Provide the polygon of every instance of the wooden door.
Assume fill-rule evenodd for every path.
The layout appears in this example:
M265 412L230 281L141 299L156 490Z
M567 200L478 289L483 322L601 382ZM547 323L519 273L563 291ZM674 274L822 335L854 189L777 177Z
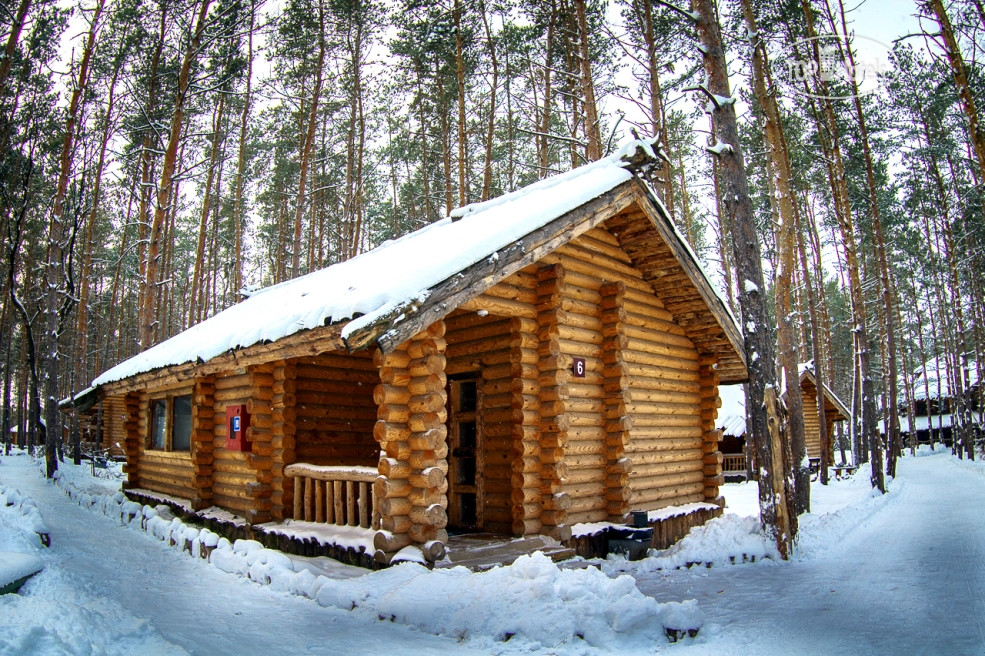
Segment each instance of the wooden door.
M482 492L482 440L480 414L479 374L470 374L466 377L459 377L449 380L448 397L448 443L449 447L448 498L449 529L456 531L476 531L482 528L481 506Z

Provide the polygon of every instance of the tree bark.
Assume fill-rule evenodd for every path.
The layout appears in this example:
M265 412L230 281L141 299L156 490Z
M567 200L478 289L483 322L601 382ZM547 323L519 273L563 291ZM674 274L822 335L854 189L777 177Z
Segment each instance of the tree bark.
M105 0L99 0L94 10L70 100L62 143L58 179L49 226L45 274L44 331L42 341L42 367L44 378L44 392L46 440L45 448L46 476L50 478L57 469L56 449L61 439L58 384L59 376L59 342L65 309L72 300L70 290L66 289L66 258L70 255L68 248L76 226L66 230L65 204L72 165L72 158L81 106L88 87L89 66Z
M577 56L579 61L580 81L585 117L585 127L586 142L584 155L586 160L592 162L602 158L602 147L599 122L594 85L592 77L586 7L586 0L575 0L576 18L579 39L577 51Z
M733 232L733 251L739 283L739 301L744 329L744 348L749 370L749 390L747 410L751 419L749 429L753 439L759 471L759 495L762 525L784 559L789 557L795 535L795 513L791 513L785 484L787 477L785 471L776 471L774 463L778 462L770 436L765 400L766 388L775 388L774 359L773 348L769 336L759 240L755 225L740 143L734 104L731 100L726 62L714 0L692 0L691 5L702 47L704 67L707 74L708 92L729 101L713 103L713 117L717 141L722 147L718 156L723 190L723 207L729 217Z
M191 69L200 49L208 12L212 0L202 0L198 8L196 26L184 54L178 77L178 82L167 146L165 150L160 180L157 191L153 221L150 227L147 248L146 266L141 303L139 323L141 350L146 350L154 343L156 328L156 302L160 265L159 259L165 219L173 201L172 194L179 146L182 139L182 130L187 99L189 94Z
M765 137L775 192L775 202L780 221L778 232L779 270L775 284L778 351L779 360L786 378L786 403L788 410L788 437L793 459L794 487L798 514L810 512L810 466L806 450L803 405L799 379L791 287L794 268L794 236L799 217L788 152L776 99L768 90L769 85L768 75L769 63L764 45L760 37L756 17L750 0L740 0L751 41L753 90L764 116Z
M244 92L239 137L236 182L235 186L233 215L234 223L234 243L233 292L237 296L243 288L243 236L245 220L243 202L244 181L246 166L246 140L252 104L252 81L254 53L253 48L253 33L254 29L256 4L255 0L250 1L250 19L247 40L248 46L246 80L246 87Z
M326 51L324 6L322 0L318 1L319 41L318 59L316 65L315 82L311 98L311 105L302 142L298 188L293 228L292 268L291 277L296 277L300 275L300 260L302 229L307 178L314 141L317 122L317 114L323 80L323 71Z

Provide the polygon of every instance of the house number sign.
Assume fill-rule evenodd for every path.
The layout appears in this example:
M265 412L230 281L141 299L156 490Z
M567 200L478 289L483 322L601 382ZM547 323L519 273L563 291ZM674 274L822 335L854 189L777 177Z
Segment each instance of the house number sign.
M586 363L584 358L577 358L573 358L573 362L572 366L573 376L577 378L584 378L586 374Z

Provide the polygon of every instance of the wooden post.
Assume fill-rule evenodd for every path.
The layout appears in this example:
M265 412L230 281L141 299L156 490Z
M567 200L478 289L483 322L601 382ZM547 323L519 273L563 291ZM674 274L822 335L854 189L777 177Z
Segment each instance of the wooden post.
M279 361L274 366L273 375L271 407L272 427L271 431L272 461L272 505L271 512L273 519L283 520L294 504L294 490L284 477L284 468L296 461L295 447L296 423L296 414L294 406L296 394L296 368L294 363ZM295 514L294 519L302 519Z
M273 462L272 425L273 372L275 368L273 364L261 364L248 368L251 396L247 403L247 410L250 415L251 424L245 434L252 450L246 455L247 464L254 471L255 481L247 483L247 492L252 501L246 518L252 525L271 521L273 504L272 499Z
M196 381L192 401L192 448L191 452L194 472L193 484L196 489L196 496L192 499L193 509L200 510L212 505L212 493L214 452L214 413L215 379L214 375L208 375Z
M629 510L629 474L632 468L632 460L626 456L626 447L629 442L631 421L626 408L628 396L626 370L623 363L623 348L627 338L624 331L625 317L625 284L621 282L602 284L600 289L603 342L603 369L605 396L605 484L608 518L610 522L622 523L626 520Z
M380 530L374 538L375 559L388 564L395 553L405 546L416 544L428 561L442 558L447 540L447 429L444 321L439 321L386 354L378 351L373 358L380 371L381 382L373 394L379 404L378 419L374 434L381 446L380 476L375 484L381 511Z
M568 438L567 431L570 421L566 413L563 386L569 381L571 374L558 356L560 347L557 328L561 302L561 289L564 283L565 271L561 264L541 267L538 271L538 327L539 345L538 349L541 391L540 424L541 447L539 456L541 469L540 477L543 532L561 541L570 538L570 527L566 526L567 512L570 501L562 490L562 481L565 472L564 453ZM549 398L558 399L553 402L545 402Z
M714 368L716 357L701 357L699 361L700 391L700 411L702 435L702 444L705 500L710 503L715 503L724 508L725 499L719 495L719 487L724 484L724 476L722 472L723 455L718 448L722 432L716 428L717 409L722 405L718 393L719 378Z
M512 406L515 411L512 425L511 510L514 534L518 536L539 534L542 528L541 516L542 510L539 416L540 406L540 383L535 374L539 357L536 350L523 347L528 344L538 344L538 322L529 319L515 318L510 321L511 348L510 353L510 363Z
M141 451L141 439L139 432L140 394L136 392L126 393L124 404L126 411L126 419L124 423L125 434L124 445L127 461L125 469L128 477L124 487L131 488L139 487L140 482L139 475L139 459Z

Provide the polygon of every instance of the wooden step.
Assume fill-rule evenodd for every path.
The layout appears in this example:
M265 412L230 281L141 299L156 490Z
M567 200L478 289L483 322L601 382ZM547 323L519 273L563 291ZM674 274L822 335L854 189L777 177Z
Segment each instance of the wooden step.
M540 552L549 557L556 563L576 556L575 551L560 544L548 536L533 536L522 538L513 538L483 534L470 534L451 537L447 546L447 556L442 562L436 563L435 567L442 568L463 566L475 571L483 571L498 566L511 564L520 556Z

